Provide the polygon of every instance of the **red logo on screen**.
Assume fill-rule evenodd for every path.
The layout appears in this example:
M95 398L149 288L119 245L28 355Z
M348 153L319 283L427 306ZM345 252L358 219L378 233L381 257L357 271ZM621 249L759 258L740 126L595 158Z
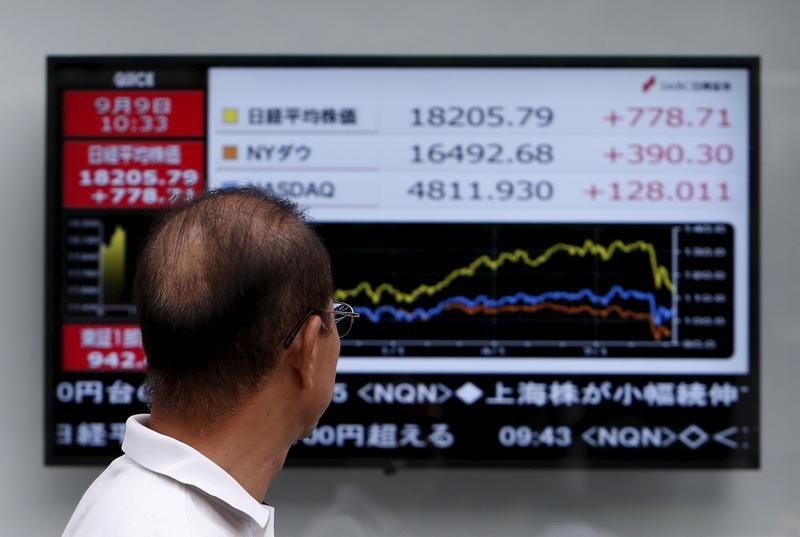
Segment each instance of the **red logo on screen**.
M654 86L656 81L656 76L652 76L646 80L643 84L642 86L642 90L645 94L646 93Z

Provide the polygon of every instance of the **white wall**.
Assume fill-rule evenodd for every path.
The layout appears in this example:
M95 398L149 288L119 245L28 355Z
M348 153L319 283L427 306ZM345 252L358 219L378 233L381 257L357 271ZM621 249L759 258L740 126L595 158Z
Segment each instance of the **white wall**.
M795 207L800 196L800 31L800 2L755 0L410 0L383 3L378 0L191 1L187 0L83 1L1 0L0 11L0 353L0 536L58 535L87 484L100 472L97 468L44 468L43 463L43 297L45 56L49 54L164 53L230 53L605 54L755 54L763 57L763 221L763 469L759 471L613 471L413 470L386 477L375 470L288 470L274 484L269 500L278 507L278 535L342 537L480 536L800 536L800 438L796 384L800 379L800 286L795 282L800 250L800 221Z

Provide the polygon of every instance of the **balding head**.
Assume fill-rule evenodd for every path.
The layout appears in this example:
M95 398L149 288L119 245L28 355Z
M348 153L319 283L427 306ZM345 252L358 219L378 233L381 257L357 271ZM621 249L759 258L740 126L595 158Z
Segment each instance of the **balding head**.
M232 411L247 392L257 389L274 365L283 339L297 321L311 308L326 308L333 291L329 257L322 243L293 204L253 189L217 191L169 213L154 228L140 255L134 287L145 349L149 363L148 381L154 402L162 409L212 418Z

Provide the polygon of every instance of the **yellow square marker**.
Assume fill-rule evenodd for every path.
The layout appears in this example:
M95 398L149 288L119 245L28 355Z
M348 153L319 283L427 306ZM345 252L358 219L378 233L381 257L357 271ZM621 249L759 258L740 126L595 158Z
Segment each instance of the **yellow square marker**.
M222 147L222 156L224 160L236 160L238 156L238 150L237 146L233 145L227 145Z
M238 109L234 108L224 108L222 113L222 117L223 123L229 124L233 124L238 123Z

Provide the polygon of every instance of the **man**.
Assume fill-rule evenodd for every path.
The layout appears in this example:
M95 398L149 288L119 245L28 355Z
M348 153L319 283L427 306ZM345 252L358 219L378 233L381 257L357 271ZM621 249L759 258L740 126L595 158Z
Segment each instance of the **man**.
M169 213L153 230L141 252L134 286L144 345L148 358L148 385L151 392L151 413L131 417L127 423L122 456L114 461L86 491L63 536L170 536L273 536L274 510L261 502L293 443L309 434L330 402L340 345L337 334L344 335L356 315L348 305L331 303L333 288L329 257L321 241L292 204L254 189L217 191Z

